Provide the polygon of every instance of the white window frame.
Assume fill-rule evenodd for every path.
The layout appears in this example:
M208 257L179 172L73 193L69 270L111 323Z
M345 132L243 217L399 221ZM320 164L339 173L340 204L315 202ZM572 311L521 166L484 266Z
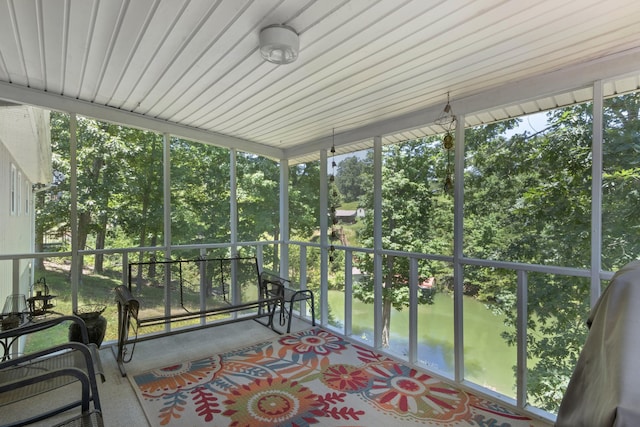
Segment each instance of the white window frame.
M30 198L31 194L30 187L30 183L27 178L24 181L24 201L25 199L24 208L24 212L27 216L30 212Z
M21 171L17 171L17 177L15 185L16 197L15 213L17 217L21 214L22 202L22 173Z
M12 162L10 165L10 199L9 203L10 209L10 215L16 215L16 192L17 168Z

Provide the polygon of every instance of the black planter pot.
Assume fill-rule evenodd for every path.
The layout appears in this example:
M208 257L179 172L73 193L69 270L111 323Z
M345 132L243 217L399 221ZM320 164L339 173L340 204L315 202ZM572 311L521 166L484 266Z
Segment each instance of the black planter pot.
M104 339L107 327L107 319L101 315L105 308L104 306L97 308L93 307L94 311L83 311L81 307L76 314L77 315L84 320L87 330L90 343L94 343L99 347ZM78 324L72 323L69 327L69 341L82 342L81 328Z

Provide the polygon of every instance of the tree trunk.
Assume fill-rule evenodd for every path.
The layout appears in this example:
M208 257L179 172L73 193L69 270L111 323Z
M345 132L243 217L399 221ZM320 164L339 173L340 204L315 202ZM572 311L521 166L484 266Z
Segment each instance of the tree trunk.
M390 325L392 302L389 297L385 297L385 293L383 291L382 312L382 344L383 348L389 348L390 342ZM388 272L385 278L385 282L383 284L383 289L390 289L393 285L393 267L394 257L388 256L386 260L387 264L387 270Z
M105 214L100 220L99 230L96 236L96 250L100 249L104 249L105 245L106 237L107 217ZM94 271L101 274L104 270L104 254L96 254L94 262Z
M144 191L143 195L141 217L146 219L149 208L150 200L150 191ZM146 236L147 232L146 227L146 221L143 220L140 228L139 239L139 246L143 248L146 244ZM142 290L141 289L142 281L142 267L138 266L136 278L136 286L138 291ZM144 252L140 250L138 258L138 262L144 262Z
M87 241L90 229L92 219L90 211L86 210L78 213L78 250L85 250L87 247ZM104 164L104 160L100 157L93 159L92 168L89 175L95 182L99 182L101 170ZM80 283L82 283L82 271L84 267L84 256L78 256L78 263L80 271L79 278Z
M157 264L153 263L149 264L148 274L150 278L155 278L157 273ZM151 239L150 246L155 247L157 244L158 236L154 233ZM149 261L154 261L156 256L152 256L152 259Z
M385 298L383 301L382 319L383 323L382 336L382 344L383 348L389 348L390 344L390 329L391 307L391 301Z
M89 232L89 228L91 220L91 214L88 212L81 212L78 216L78 250L84 250L86 247L87 240ZM80 283L82 280L82 270L84 266L84 256L79 254L78 259L78 265L80 269Z
M278 271L279 269L279 261L278 248L278 244L274 244L273 261L273 265L272 267L274 271ZM278 241L279 237L279 229L277 226L274 232L274 241ZM287 277L287 272L281 272L279 273L283 276L281 277Z

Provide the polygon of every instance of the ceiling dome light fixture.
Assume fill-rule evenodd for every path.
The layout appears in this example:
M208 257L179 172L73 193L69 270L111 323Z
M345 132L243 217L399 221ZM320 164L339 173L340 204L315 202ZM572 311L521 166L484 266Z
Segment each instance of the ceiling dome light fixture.
M276 24L265 27L261 30L259 35L260 51L263 58L267 61L277 64L287 64L295 61L298 56L299 48L299 39L298 35L293 28L285 25Z

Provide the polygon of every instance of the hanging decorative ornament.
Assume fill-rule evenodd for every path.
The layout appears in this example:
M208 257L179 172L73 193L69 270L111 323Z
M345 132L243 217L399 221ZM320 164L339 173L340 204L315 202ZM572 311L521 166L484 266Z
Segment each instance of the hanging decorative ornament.
M453 184L452 180L453 168L451 164L451 160L452 150L454 146L453 137L448 130L443 139L443 146L447 153L447 161L445 173L444 190L445 192L450 194L453 189Z
M452 111L449 101L449 93L447 93L447 102L441 114L435 122L435 124L439 125L444 129L445 133L443 140L443 146L447 154L447 162L445 171L444 190L447 193L451 193L453 189L453 168L451 162L452 151L454 147L454 139L452 133L456 123L456 118Z
M446 150L451 150L453 147L453 137L450 132L447 132L444 137L443 140L443 145Z
M441 126L446 132L450 134L455 127L456 118L452 111L449 98L449 93L447 93L447 103L439 117L436 119L435 124Z
M447 165L447 169L445 174L444 189L445 193L450 194L451 194L453 190L452 173L451 169L449 165L449 155L448 153Z

